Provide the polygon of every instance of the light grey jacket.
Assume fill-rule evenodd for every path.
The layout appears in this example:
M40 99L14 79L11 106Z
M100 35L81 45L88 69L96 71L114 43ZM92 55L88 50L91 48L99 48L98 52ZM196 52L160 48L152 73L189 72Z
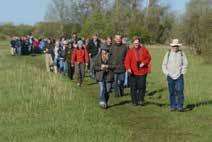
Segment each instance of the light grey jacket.
M165 54L164 59L162 65L162 70L165 75L170 77L175 80L179 78L182 74L184 75L187 71L188 65L188 61L186 56L184 52L180 51L176 52L173 52L172 50L170 51L169 51Z

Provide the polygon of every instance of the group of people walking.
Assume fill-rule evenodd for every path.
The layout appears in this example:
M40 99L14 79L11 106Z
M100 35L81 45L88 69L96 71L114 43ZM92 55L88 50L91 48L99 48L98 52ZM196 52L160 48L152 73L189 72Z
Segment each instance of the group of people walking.
M60 73L68 76L71 80L76 79L77 81L77 85L81 87L85 76L85 70L88 68L91 78L95 78L99 85L99 104L102 108L107 109L109 98L113 87L114 89L114 93L116 97L123 96L125 95L125 88L129 85L131 96L133 106L143 105L145 104L146 82L148 74L151 72L151 56L149 51L141 42L139 37L134 37L130 45L128 38L122 36L118 34L113 38L108 36L106 39L101 39L96 35L94 34L91 39L86 40L77 36L77 33L73 33L70 39L67 39L63 37L58 40L50 39L40 39L37 44L37 48L34 47L36 40L31 35L26 37L25 40L29 43L27 51L38 51L34 49L39 48L39 51L44 53L45 55L46 68L48 72ZM178 39L174 39L172 43L170 44L171 48L165 55L162 65L162 70L167 77L169 91L169 95L171 111L183 111L184 97L184 75L187 71L188 63L185 53L179 49L181 45ZM11 54L13 55L17 54L20 55L23 54L24 48L16 45L19 40L16 36L11 41ZM21 54L19 52L19 48L21 47Z
M32 34L28 34L30 35L19 37L16 36L12 37L12 38L10 42L11 46L11 48L10 52L12 56L17 55L26 55L38 53L42 53L44 49L45 45L46 47L46 41L47 43L46 39L40 38L38 39L32 36Z

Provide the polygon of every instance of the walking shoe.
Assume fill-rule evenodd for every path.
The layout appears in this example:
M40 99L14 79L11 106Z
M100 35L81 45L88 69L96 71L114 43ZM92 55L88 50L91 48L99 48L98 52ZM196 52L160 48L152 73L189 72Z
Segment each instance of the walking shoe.
M184 111L183 107L182 109L178 109L178 112L184 112Z
M171 108L171 112L177 111L177 109L175 108Z
M144 102L142 102L142 101L138 103L140 106L144 106L145 105Z
M107 109L107 104L105 102L101 102L99 103L101 108L106 109Z
M133 106L138 106L138 104L136 103L132 103Z

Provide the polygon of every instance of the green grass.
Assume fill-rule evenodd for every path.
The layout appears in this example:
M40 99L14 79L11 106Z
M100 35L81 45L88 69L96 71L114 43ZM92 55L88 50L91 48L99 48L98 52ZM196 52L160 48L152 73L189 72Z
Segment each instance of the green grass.
M205 64L201 58L192 55L187 52L190 65L186 76L185 105L188 111L184 113L174 113L169 111L168 96L167 87L165 77L161 71L161 63L166 50L161 48L157 49L150 49L153 57L152 72L148 79L148 90L146 98L147 104L145 107L133 107L130 103L130 97L115 98L113 93L110 99L110 107L107 111L103 110L98 107L98 86L91 83L96 82L87 78L82 89L78 88L75 83L60 75L49 74L45 72L44 56L40 56L33 57L29 56L15 57L11 57L9 54L8 42L0 42L0 142L63 142L67 141L76 142L132 142L173 142L177 141L190 142L210 142L212 138L212 89L211 85L212 81L212 66Z

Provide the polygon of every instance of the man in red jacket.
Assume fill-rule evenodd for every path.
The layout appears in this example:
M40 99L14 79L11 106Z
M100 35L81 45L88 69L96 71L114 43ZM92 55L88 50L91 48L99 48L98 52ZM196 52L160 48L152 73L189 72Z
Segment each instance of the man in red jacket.
M85 48L84 47L83 41L79 40L77 44L77 48L74 50L72 55L71 60L72 67L74 67L74 66L76 62L76 66L75 69L77 69L78 79L78 84L76 85L80 86L82 85L83 79L85 75L85 67L87 67L89 59L89 57L87 49Z
M132 48L129 50L125 59L125 66L127 70L130 74L130 86L131 90L132 104L136 106L139 105L144 105L144 99L146 88L146 79L147 75L150 71L150 67L151 57L149 51L142 45L141 44L139 39L137 38L135 38L133 42L133 48Z

